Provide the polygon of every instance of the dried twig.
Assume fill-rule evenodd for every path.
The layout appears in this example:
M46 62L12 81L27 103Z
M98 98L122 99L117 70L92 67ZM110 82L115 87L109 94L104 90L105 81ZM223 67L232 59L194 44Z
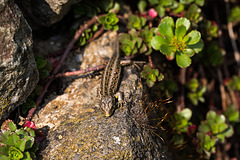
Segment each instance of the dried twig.
M150 67L153 68L153 64L151 56L149 54L148 58Z
M180 77L179 77L181 85L181 92L179 98L180 102L178 106L177 104L177 111L179 112L184 109L185 105L184 96L185 92L184 87L186 83L186 68L181 68L180 71Z
M238 66L238 73L240 76L240 53L239 53L237 45L235 40L234 37L233 25L232 22L228 22L227 27L228 25L228 31L232 46L232 47L234 51L234 57L236 62ZM225 0L226 11L227 15L228 15L230 11L229 0Z
M48 78L51 78L49 79L56 78L67 76L72 76L82 74L93 71L97 71L102 69L105 68L106 65L99 65L97 66L88 68L76 71L70 72L60 73L56 75L54 75Z
M226 94L223 82L222 74L220 69L218 67L217 71L218 79L220 84L219 88L220 87L221 96L222 106L223 111L226 111L227 107L226 100Z
M219 36L218 40L220 47L220 48L224 49L225 47L223 40L221 26L220 28L221 24L218 10L215 4L214 6L214 14L216 18L216 21L219 27L218 30L219 30L218 33L218 38ZM230 95L231 96L229 96L232 102L236 107L238 110L239 106L239 105L236 98L237 97L234 92L235 91L229 90L228 91ZM223 69L224 72L223 72L225 76L225 78L229 78L230 76L229 71L228 73L227 65L225 57L224 56ZM229 9L229 4L228 6L228 11ZM227 6L226 7L227 9Z

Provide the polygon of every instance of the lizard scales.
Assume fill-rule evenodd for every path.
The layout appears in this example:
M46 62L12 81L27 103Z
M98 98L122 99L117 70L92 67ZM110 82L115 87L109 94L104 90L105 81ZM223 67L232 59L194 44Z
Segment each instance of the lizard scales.
M119 44L118 39L117 37L115 43L114 48L114 52L107 65L102 76L100 90L101 103L101 107L105 113L106 116L110 116L112 113L115 107L115 97L114 97L117 90L120 77L121 69L120 61Z

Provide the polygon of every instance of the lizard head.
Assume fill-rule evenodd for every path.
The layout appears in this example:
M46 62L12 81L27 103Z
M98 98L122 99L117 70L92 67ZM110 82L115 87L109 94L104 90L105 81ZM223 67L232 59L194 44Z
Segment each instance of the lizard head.
M106 118L107 117L111 116L114 110L114 106L112 105L116 104L114 102L114 98L112 97L104 97L103 99L102 97L101 103L101 107L105 113Z

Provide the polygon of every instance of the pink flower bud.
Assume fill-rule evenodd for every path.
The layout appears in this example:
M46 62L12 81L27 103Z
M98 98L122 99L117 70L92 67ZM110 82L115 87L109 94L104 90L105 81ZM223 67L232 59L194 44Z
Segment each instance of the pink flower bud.
M208 135L211 136L211 132L209 131L205 133Z
M24 123L24 128L27 127L32 129L35 130L35 126L34 122L27 120L29 121L26 121L25 125Z
M196 131L196 125L192 125L188 127L188 135L193 135Z
M155 18L158 14L156 10L152 8L148 10L148 14L151 18Z

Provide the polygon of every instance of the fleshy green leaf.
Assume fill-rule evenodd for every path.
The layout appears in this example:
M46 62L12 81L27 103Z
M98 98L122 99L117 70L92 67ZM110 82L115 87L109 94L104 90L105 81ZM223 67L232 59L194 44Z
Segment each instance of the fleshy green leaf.
M187 34L188 38L189 36L188 45L192 45L198 43L200 41L201 37L201 36L200 32L199 32L195 30L192 31Z
M3 142L4 144L8 144L8 137L11 132L12 131L2 130L1 130L0 134L1 138L0 136L1 142Z
M151 72L151 73L148 74L147 78L151 80L152 82L156 82L157 79L155 75Z
M176 61L178 66L182 68L186 68L186 67L190 66L191 62L191 60L189 56L181 52L178 52L176 55Z
M165 55L171 55L172 52L173 54L174 47L172 46L167 45L169 44L164 44L160 46L160 51Z
M156 77L157 75L158 77L159 73L158 69L152 69L152 74L153 72Z
M201 50L202 52L202 50L204 46L204 44L202 40L201 39L198 43L190 45L188 45L186 46L194 50L195 53L199 53Z
M163 44L168 44L166 40L165 38L164 40L164 37L156 35L156 36L153 37L151 41L151 43L152 47L156 50L160 50L160 46Z
M159 16L162 17L165 15L165 8L160 5L157 5L155 8L158 13Z
M8 120L8 124L7 124L9 128L11 131L15 131L17 128L16 124L13 123L15 122L9 121Z
M180 114L188 120L190 120L192 115L192 111L188 108L183 109L180 113Z
M176 28L177 28L182 25L184 25L186 28L187 31L189 29L191 24L189 20L187 18L181 17L183 18L178 18L176 22Z
M145 11L145 10L147 6L147 2L144 0L140 0L138 3L138 8L141 14L142 13Z
M27 135L29 134L25 131L21 129L19 129L14 132L20 136L20 138L22 138L26 135Z
M215 119L217 115L216 112L210 110L207 114L206 118L209 119Z
M29 136L24 136L24 139L26 139L26 144L25 149L28 149L32 147L34 143L34 138Z
M147 86L151 88L154 84L154 82L149 79L147 79Z
M7 156L8 155L8 151L10 146L4 144L0 144L1 145L0 150L0 160L1 158L1 154Z
M176 34L177 39L181 41L182 39L185 35L187 31L185 26L184 25L180 25L182 26L177 27L175 31L175 36Z
M159 2L159 0L149 0L149 3L153 5L160 3Z
M148 73L151 72L151 67L147 65L144 65L144 71Z
M158 77L158 81L162 81L164 78L164 76L161 72L160 75Z
M9 160L9 157L5 155L0 152L0 159L3 160Z
M23 157L24 155L23 160L32 160L32 159L29 152L24 152L23 155Z
M188 48L184 50L184 53L188 55L190 57L194 55L194 50L189 48Z
M217 115L215 119L216 123L221 124L221 123L225 123L226 119L224 115L218 115L218 117Z
M47 60L45 60L42 58L36 58L36 62L37 66L38 69L42 69L46 66L47 62Z
M230 137L234 134L234 131L232 126L230 126L232 125L228 126L227 130L223 133L225 137L229 138Z
M34 138L35 136L35 131L29 127L25 127L24 130L26 130L29 134L30 136Z
M195 0L195 3L199 5L199 6L203 6L204 4L204 0Z
M170 24L165 22L161 22L163 23L160 23L159 27L158 25L159 32L162 36L166 36L173 37L174 36L173 31L173 30Z
M199 127L199 132L206 133L209 131L210 131L210 129L208 125L204 122L203 121Z
M26 143L26 139L21 139L17 141L15 141L17 142L13 145L21 151L24 152Z
M6 144L11 145L13 146L14 145L16 141L20 140L20 138L17 134L13 132L14 133L10 133L8 137L8 143Z
M16 159L17 160L23 158L23 153L22 155L21 151L16 148L12 146L9 148L9 155L10 159Z
M163 18L161 21L161 23L167 23L172 27L174 27L174 21L172 17L166 16L168 17Z

